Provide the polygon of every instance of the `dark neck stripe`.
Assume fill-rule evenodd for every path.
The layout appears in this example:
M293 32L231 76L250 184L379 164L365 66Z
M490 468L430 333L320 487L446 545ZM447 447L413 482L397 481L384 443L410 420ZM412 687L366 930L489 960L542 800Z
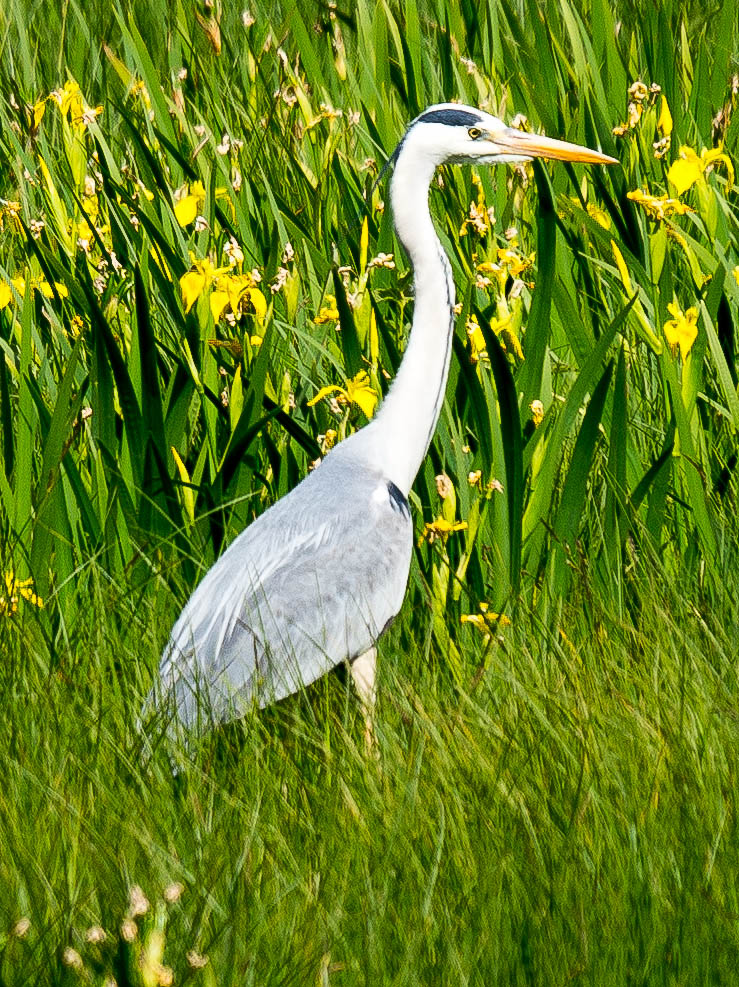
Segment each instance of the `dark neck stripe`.
M450 126L459 126L466 127L479 126L481 122L480 117L467 111L448 108L443 108L429 111L418 117L416 122L438 123Z

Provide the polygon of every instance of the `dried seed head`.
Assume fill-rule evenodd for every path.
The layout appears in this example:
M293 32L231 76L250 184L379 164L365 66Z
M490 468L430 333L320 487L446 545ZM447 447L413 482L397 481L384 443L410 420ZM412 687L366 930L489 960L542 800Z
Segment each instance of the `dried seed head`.
M439 495L442 499L446 499L453 491L453 485L451 480L447 474L443 473L436 476L435 479L437 491Z
M83 961L78 951L71 947L66 947L62 955L62 961L65 965L77 970L81 970L83 967Z
M134 884L129 891L129 915L134 918L146 914L150 906L149 902L140 886Z
M187 953L187 961L190 966L195 969L202 969L207 965L209 961L207 956L199 953L195 950L192 950Z
M536 399L530 403L530 409L532 413L532 418L536 428L543 421L544 415L544 408L543 404L540 400Z
M165 888L163 893L165 901L169 904L175 904L180 898L184 891L184 885L180 882L172 882Z

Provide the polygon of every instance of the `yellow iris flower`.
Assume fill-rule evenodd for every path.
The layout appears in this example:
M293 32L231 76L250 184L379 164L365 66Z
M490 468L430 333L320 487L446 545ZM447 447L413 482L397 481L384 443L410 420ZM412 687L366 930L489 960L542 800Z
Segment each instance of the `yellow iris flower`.
M650 218L659 222L673 215L680 215L693 211L690 207L674 198L670 198L666 195L654 196L641 189L637 189L627 193L627 197L642 207Z
M694 149L684 145L680 149L680 157L671 166L667 175L668 181L675 187L677 194L681 195L688 190L697 182L706 180L706 174L714 168L717 164L721 164L726 168L729 185L734 185L734 169L729 157L719 148L708 149L703 147L699 155Z
M470 358L473 363L477 363L481 359L485 360L488 356L484 336L478 322L477 317L473 313L466 324L466 328L470 346Z
M378 394L371 385L368 373L362 369L351 379L346 382L346 388L338 385L331 385L321 388L317 394L308 402L308 406L313 406L321 399L331 394L338 392L338 401L343 404L356 404L364 413L367 418L372 417L379 398Z
M331 321L338 321L339 315L335 297L327 294L325 297L325 305L321 307L319 312L312 322L317 325L321 325Z
M3 579L4 587L0 586L0 615L11 616L17 612L20 597L40 609L44 606L43 600L33 591L33 579L18 580L12 570L5 573Z
M506 615L490 610L489 605L485 602L479 603L479 612L474 614L462 614L460 618L460 623L469 623L478 629L483 635L484 640L490 639L490 632L496 627L511 626L511 620Z
M674 319L665 322L663 329L666 338L671 347L679 346L683 361L687 357L697 337L697 328L698 310L694 307L690 307L684 314L676 302L668 304L668 310Z
M23 277L12 278L10 284L0 279L0 310L12 303L14 297L11 288L11 284L19 296L24 297L26 289L26 283ZM30 284L32 291L40 291L45 297L50 299L54 297L54 292L48 281L41 277L33 278ZM59 297L68 297L68 290L63 283L54 282L54 287Z
M103 112L102 105L93 108L87 105L84 99L78 83L73 79L67 81L62 89L53 91L48 98L52 99L57 105L63 117L69 120L74 127L80 130L85 128L90 121ZM34 127L38 127L44 114L44 102L39 102L34 105Z
M210 288L215 278L229 271L230 267L215 268L208 257L201 260L196 260L191 252L192 268L180 278L180 286L185 307L185 311L188 313L199 297Z
M198 261L191 253L192 268L180 278L180 287L186 312L190 311L195 302L206 292L213 288L210 297L210 307L214 322L218 321L229 306L235 317L241 313L244 301L249 303L258 321L263 323L267 310L267 303L263 294L256 286L254 278L249 274L235 275L231 266L216 268L208 257Z
M263 322L267 312L267 303L264 295L255 285L254 281L250 274L227 274L217 278L215 287L210 296L210 306L214 321L218 322L228 305L234 315L239 313L243 301L249 302L259 322Z
M438 517L432 522L425 524L424 529L419 539L419 546L426 539L430 544L439 539L446 541L450 535L458 531L465 530L468 526L467 522L451 522L443 517Z

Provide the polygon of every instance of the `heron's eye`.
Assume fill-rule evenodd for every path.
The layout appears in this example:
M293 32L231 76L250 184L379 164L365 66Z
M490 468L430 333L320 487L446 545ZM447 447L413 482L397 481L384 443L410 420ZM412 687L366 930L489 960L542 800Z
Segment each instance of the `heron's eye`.
M468 135L472 140L476 140L481 137L482 133L480 129L473 127L468 129Z

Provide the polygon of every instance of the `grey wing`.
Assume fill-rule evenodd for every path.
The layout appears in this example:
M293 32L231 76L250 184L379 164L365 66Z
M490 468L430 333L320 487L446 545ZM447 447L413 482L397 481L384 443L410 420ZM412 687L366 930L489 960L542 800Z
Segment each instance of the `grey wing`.
M333 476L328 462L246 529L212 568L195 591L173 629L161 666L161 691L173 696L178 719L186 725L194 724L200 712L207 722L233 719L256 702L262 706L291 694L347 659L355 657L370 648L400 608L405 593L412 550L412 524L407 502L395 486L376 474L363 471L349 479Z

